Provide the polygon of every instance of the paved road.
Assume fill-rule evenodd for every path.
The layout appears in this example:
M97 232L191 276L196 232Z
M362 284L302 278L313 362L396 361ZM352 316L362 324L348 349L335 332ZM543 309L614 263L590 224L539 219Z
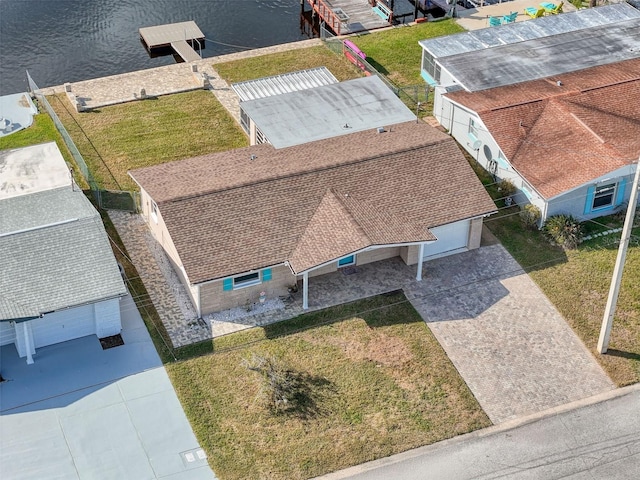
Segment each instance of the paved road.
M551 410L545 413L484 430L328 475L322 478L326 480L348 479L355 480L383 480L433 479L478 480L499 479L504 480L553 479L590 480L596 479L621 480L640 478L640 385L635 385Z

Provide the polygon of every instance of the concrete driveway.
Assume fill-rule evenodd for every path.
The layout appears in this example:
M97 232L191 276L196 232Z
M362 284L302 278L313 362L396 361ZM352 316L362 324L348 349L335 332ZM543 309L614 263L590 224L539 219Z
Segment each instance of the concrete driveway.
M34 365L27 365L24 359L19 359L13 345L0 347L2 374L7 381L0 384L0 477L4 480L31 479L123 479L210 480L215 478L194 435L132 299L128 295L121 303L124 345L103 351L95 335L38 349Z

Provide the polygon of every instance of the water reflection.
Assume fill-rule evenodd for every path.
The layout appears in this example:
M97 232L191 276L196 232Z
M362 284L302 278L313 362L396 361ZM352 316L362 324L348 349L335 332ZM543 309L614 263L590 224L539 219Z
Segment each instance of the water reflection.
M201 53L208 57L308 38L300 29L300 0L1 0L0 4L0 95L27 90L24 70L28 70L40 86L55 85L173 63L173 56L150 58L139 40L138 29L141 27L192 20L196 22L207 38L207 48Z

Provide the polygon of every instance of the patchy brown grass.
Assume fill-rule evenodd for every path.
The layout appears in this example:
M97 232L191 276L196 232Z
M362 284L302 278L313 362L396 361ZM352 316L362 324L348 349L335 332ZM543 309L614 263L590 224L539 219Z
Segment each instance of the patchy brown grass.
M425 324L402 294L370 299L305 315L273 327L233 335L212 346L215 353L167 365L167 369L200 443L206 451L215 472L222 479L262 478L267 479L294 479L307 478L403 451L487 426L490 422ZM275 357L290 367L304 383L304 402L285 412L275 413L265 407L258 397L260 389L259 376L241 365L244 360L253 354Z

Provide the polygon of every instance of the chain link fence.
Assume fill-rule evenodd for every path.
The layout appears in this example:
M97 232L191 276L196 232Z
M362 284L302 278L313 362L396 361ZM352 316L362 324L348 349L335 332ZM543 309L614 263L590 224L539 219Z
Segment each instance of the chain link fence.
M45 110L53 121L55 126L72 156L76 166L87 183L98 206L103 209L108 209L130 211L138 211L139 203L139 196L138 192L134 192L114 190L107 190L101 187L94 178L83 157L76 146L67 130L59 118L47 99L28 72L26 72L29 88L32 96L36 98L39 106Z

